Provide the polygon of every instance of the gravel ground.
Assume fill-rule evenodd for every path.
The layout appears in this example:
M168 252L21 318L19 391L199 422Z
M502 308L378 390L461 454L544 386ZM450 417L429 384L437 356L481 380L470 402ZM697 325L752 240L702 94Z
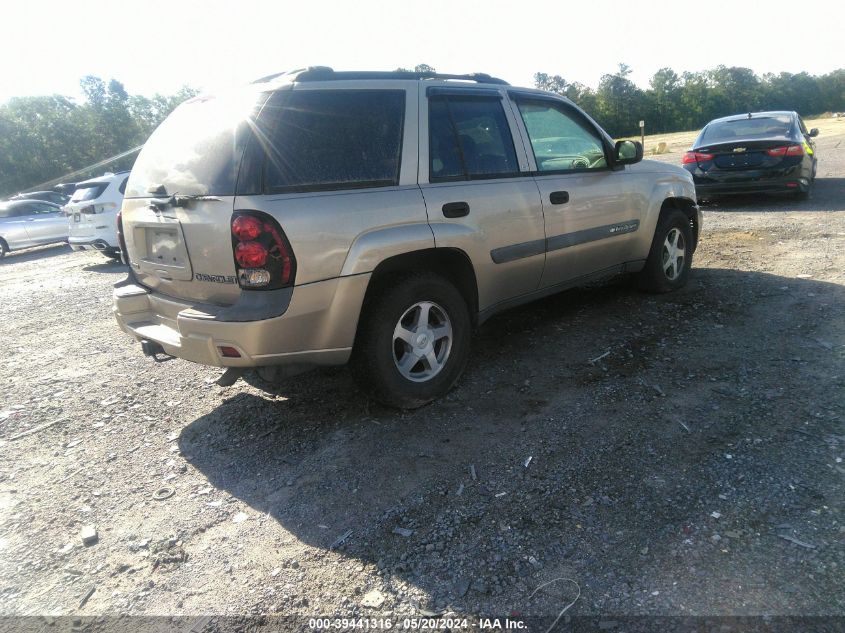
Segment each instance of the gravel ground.
M0 615L192 614L556 614L579 594L570 614L765 614L844 615L845 521L843 514L845 382L845 135L819 138L820 176L810 201L760 197L727 200L705 207L705 228L688 287L674 295L648 296L620 283L573 291L498 316L479 329L466 376L449 396L418 411L399 413L369 402L357 392L345 368L303 375L268 394L241 381L226 389L213 384L221 371L180 361L154 363L112 322L110 293L124 271L95 253L72 253L64 246L11 254L0 266L3 345L0 356ZM84 546L82 533L92 525L97 534ZM529 597L538 584L561 580Z

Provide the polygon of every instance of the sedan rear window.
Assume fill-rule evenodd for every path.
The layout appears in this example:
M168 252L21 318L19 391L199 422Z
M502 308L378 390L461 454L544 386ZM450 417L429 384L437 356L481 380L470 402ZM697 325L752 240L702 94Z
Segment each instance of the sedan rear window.
M71 202L79 202L93 200L101 196L108 186L108 181L103 183L79 184L70 199Z
M789 135L793 120L787 115L781 116L763 117L717 122L709 124L705 130L700 144L705 145L735 140L764 139L774 137L785 137Z

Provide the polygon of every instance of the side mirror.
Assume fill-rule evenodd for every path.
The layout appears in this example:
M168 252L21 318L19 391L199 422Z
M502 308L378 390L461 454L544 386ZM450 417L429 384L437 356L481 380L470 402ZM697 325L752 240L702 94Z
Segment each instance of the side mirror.
M812 128L809 132L809 136L811 137L815 137L819 135L819 131L818 128Z
M614 164L618 166L633 164L639 162L643 159L643 147L641 143L637 141L625 140L615 142L615 149Z

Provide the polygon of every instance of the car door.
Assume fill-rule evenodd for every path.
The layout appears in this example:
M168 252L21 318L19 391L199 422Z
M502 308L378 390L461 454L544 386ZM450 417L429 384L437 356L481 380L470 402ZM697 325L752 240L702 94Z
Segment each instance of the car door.
M6 243L10 249L16 249L25 247L30 245L30 239L26 228L28 215L28 203L15 201L17 202L6 203L0 211L0 236Z
M627 178L624 170L611 170L608 159L612 150L610 142L593 121L577 108L562 100L533 93L511 92L513 108L519 119L520 128L528 139L529 157L541 197L546 229L546 263L541 282L543 288L586 277L607 270L611 272L625 262L633 259L634 234L638 229L646 211L647 197L628 194L624 183Z
M478 307L480 312L538 288L544 262L545 239L542 209L537 188L528 170L527 156L514 129L513 113L503 104L506 94L498 89L431 86L420 97L420 184L437 248L457 248L468 255L475 269L478 288Z
M26 218L26 229L32 243L48 243L67 239L68 233L68 222L66 217L57 206L41 201L31 201L29 205L28 214Z

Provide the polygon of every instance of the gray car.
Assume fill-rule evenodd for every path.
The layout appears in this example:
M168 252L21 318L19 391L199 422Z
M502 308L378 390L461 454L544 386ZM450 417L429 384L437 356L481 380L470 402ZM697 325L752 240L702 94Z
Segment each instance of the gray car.
M677 166L642 160L642 145L629 140L614 142L590 116L564 97L533 89L517 88L487 75L444 75L428 73L336 72L325 67L268 77L231 95L198 97L177 108L144 145L129 178L118 226L130 269L129 278L114 288L114 312L121 327L141 342L146 355L167 354L204 364L229 368L225 382L251 367L266 379L283 377L312 367L350 363L362 387L380 401L400 407L417 407L449 391L467 365L473 329L497 312L578 285L624 273L635 274L642 288L654 292L673 291L686 283L702 223L691 175Z
M17 200L15 201L0 202L0 258L4 257L9 251L56 242L68 241L68 221L60 206L46 201L38 200Z

